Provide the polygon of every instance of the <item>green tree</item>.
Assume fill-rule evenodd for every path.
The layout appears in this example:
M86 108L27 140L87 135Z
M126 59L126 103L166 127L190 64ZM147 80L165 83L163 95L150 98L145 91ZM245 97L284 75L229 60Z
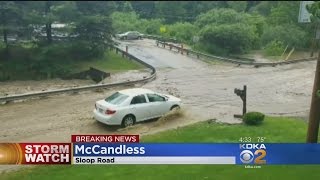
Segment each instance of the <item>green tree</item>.
M308 6L306 7L309 13L311 13L311 21L314 22L320 19L320 2L314 2L314 3L310 5L306 5Z
M77 1L76 4L78 12L78 18L75 23L75 31L73 32L77 37L77 41L87 48L89 56L95 57L96 56L102 56L105 50L108 46L113 44L113 41L111 39L113 32L112 24L110 16L113 8L113 3L106 1L98 1L94 2L84 1Z
M131 2L127 1L125 1L125 3L123 5L123 10L121 11L126 12L132 12L133 10L133 6L132 8Z
M173 24L168 26L167 29L167 33L169 36L174 37L178 39L188 43L192 43L192 38L197 34L198 30L198 28L192 24L187 22L182 23L180 22Z
M150 19L151 18L155 18L154 14L155 10L155 2L153 1L131 1L131 4L134 11L142 18L146 18Z
M252 8L248 11L254 12L258 12L261 15L266 16L270 15L271 11L272 8L278 5L278 1L261 1L260 3L255 6L251 7Z
M38 39L43 40L41 39L43 35L44 33L45 35L47 44L51 44L53 40L52 25L54 22L59 20L59 18L52 9L57 5L58 5L64 2L50 1L41 1L36 3L29 1L26 7L29 11L26 15L27 16L25 20L29 22L28 23L32 28L35 38Z
M291 47L299 47L304 48L308 45L306 40L305 41L307 34L304 30L297 26L292 24L288 24L286 25L268 26L264 31L263 36L262 34L261 40L263 44L267 44L273 41L278 41L282 42L286 45L288 45Z
M237 11L238 12L245 12L246 8L247 10L247 4L249 4L245 1L227 1L229 7Z
M200 37L201 35L200 41L206 48L206 50L212 53L222 54L239 53L243 53L251 49L253 44L257 37L254 31L254 27L243 24L235 24L210 25L207 26L200 31Z
M188 17L188 15L186 9L184 9L184 5L189 2L179 1L157 1L155 4L155 6L157 18L164 18L166 23L171 24L177 21L182 21L187 19Z
M269 16L268 17L268 22L272 25L291 24L298 24L297 17L298 19L299 9L299 1L281 1L279 2L278 2L277 6L271 8L271 12Z
M152 35L160 35L160 27L164 26L163 25L163 21L165 20L161 19L151 19L149 20L145 19L141 19L139 23L138 24L137 30L138 30L144 33Z
M21 10L19 6L13 1L1 1L0 4L0 28L2 35L4 44L5 44L6 49L8 49L9 41L8 43L8 38L9 34L13 35L18 29L17 27L21 21Z
M112 26L115 32L117 33L121 33L129 31L139 31L143 33L156 35L160 33L159 30L163 23L163 19L153 19L147 20L149 19L141 19L137 13L133 12L128 12L130 13L122 12L113 12L111 16L112 22Z
M232 9L215 9L211 10L206 13L199 15L195 24L201 29L200 34L200 45L210 52L223 54L234 53L243 53L250 49L254 47L258 47L259 43L259 37L263 33L264 23L265 25L264 18L257 14L252 15L242 12L237 12Z
M244 13L239 13L232 9L228 9L222 8L220 9L213 9L209 11L198 16L196 21L195 24L199 27L201 28L209 24L219 24L217 25L224 24L231 24L244 22L245 18Z
M274 40L270 42L266 45L264 50L267 55L272 56L280 56L284 50L285 49L285 45L280 41Z
M124 13L126 12L113 12L111 16L112 22L112 26L116 33L122 33L128 31L132 31L137 30L137 28L139 25L139 16L134 12Z

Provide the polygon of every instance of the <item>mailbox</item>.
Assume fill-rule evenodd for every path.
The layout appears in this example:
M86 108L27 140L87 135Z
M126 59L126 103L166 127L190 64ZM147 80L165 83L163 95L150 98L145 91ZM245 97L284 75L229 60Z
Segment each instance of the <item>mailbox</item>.
M246 94L247 88L245 84L243 90L236 88L234 89L234 93L242 99L243 103L243 112L242 114L243 116L246 112ZM235 115L235 117L240 117L241 115Z

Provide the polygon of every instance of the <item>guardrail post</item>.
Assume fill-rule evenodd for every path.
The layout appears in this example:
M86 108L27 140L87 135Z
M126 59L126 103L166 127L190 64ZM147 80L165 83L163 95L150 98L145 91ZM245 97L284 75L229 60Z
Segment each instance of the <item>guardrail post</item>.
M181 44L181 53L183 56L183 44Z
M116 54L118 54L118 48L114 48L116 49Z
M170 50L172 50L172 44L169 44Z
M199 54L197 54L197 58L199 59Z
M128 46L126 46L126 53L128 53Z

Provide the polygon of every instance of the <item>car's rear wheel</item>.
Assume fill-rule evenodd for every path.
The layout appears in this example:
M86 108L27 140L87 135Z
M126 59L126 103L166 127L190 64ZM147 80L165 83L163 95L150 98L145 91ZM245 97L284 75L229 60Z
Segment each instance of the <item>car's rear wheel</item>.
M180 108L180 106L178 105L173 105L170 109L171 111L175 110L179 110Z
M139 36L138 39L141 40L142 38L143 37Z
M132 115L127 115L123 118L122 123L122 127L126 127L133 126L135 123L135 117Z

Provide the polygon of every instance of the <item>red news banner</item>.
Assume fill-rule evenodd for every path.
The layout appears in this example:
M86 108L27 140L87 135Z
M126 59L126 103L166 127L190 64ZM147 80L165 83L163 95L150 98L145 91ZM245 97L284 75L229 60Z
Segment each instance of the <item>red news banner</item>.
M106 143L139 143L139 135L71 135L71 143L0 143L0 164L71 164L72 154L72 143L99 143L97 142Z
M72 135L71 138L71 142L76 143L81 143L96 142L115 143L139 143L139 135Z

